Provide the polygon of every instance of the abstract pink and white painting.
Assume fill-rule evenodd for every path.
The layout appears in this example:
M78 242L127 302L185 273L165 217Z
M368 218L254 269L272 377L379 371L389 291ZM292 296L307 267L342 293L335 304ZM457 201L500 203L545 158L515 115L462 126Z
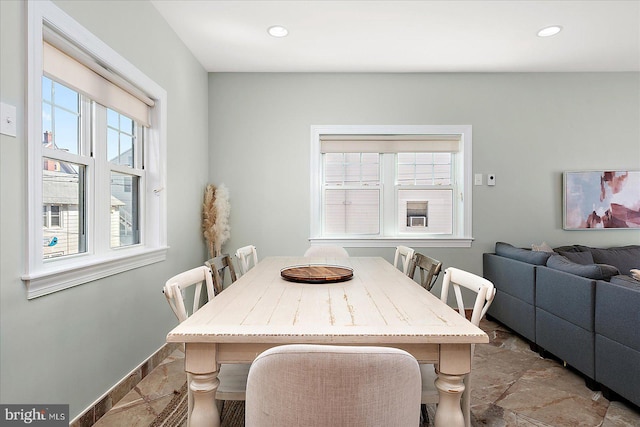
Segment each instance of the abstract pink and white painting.
M571 230L579 229L640 228L640 171L592 171L588 172L564 172L564 229Z

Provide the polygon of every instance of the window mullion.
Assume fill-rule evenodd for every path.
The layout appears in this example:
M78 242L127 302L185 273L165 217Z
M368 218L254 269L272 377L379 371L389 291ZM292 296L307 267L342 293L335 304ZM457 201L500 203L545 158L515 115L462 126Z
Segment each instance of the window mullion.
M91 154L92 150L92 127L93 117L91 106L91 101L85 95L80 95L79 99L80 103L79 110L80 114L79 131L80 142L79 151L79 157L86 166L84 169L84 177L81 177L79 181L81 183L78 208L78 218L81 224L79 227L80 253L93 253L94 249L92 240L93 236L92 230L93 224L92 213L94 195L92 190L93 174L95 163Z
M136 126L136 130L134 140L135 165L137 172L140 172L139 187L139 234L139 241L142 245L146 243L146 239L147 219L145 214L147 211L147 200L150 196L147 184L147 172L145 169L145 142L146 128L142 126Z
M396 217L395 212L395 207L397 198L396 193L396 162L394 153L381 154L381 185L382 189L381 194L381 236L388 236L397 234L397 226L394 219Z
M134 150L135 168L143 170L145 169L145 158L144 160L145 152L144 148L145 146L145 126L137 126L134 136Z
M106 108L103 106L94 102L93 105L93 147L92 147L95 164L92 175L93 179L93 197L94 215L92 215L94 221L93 234L94 246L96 253L106 253L110 248L109 242L110 228L110 169L107 159L107 127Z

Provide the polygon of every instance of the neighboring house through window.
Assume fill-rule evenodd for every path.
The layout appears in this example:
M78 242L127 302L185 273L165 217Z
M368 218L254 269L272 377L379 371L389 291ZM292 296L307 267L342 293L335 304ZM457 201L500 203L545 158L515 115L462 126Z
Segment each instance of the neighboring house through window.
M329 242L350 246L394 246L400 244L419 246L444 246L467 247L471 245L471 126L313 126L312 130L311 171L311 241L317 244Z
M166 197L164 193L166 138L166 92L142 73L49 1L28 2L29 26L29 103L28 126L29 154L29 255L24 279L30 298L166 259Z

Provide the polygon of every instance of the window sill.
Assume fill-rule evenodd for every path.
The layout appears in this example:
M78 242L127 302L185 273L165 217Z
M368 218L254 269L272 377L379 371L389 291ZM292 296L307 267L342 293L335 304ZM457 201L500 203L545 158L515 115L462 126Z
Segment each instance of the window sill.
M415 247L437 247L448 248L452 247L463 248L471 247L473 239L469 237L465 238L434 238L412 237L386 237L364 238L341 238L317 237L308 239L312 245L339 245L345 247L394 247L400 245Z
M123 272L162 261L166 259L167 247L138 250L133 253L128 252L117 257L105 259L93 259L88 262L80 259L76 263L28 273L21 277L27 288L27 298L32 299L75 286Z

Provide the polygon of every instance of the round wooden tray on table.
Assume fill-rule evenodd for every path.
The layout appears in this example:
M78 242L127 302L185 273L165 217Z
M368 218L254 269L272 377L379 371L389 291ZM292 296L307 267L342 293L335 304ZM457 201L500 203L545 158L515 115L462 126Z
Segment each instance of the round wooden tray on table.
M302 283L311 283L315 284L334 283L350 280L353 276L353 269L343 266L317 264L312 265L299 265L287 267L281 270L281 275L285 280Z

